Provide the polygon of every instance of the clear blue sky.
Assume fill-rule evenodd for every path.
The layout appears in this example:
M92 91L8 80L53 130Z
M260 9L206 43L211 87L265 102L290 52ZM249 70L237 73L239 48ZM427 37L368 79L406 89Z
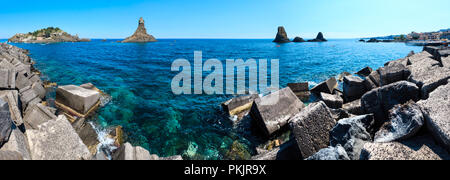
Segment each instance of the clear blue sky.
M157 38L273 38L279 25L285 26L289 37L301 36L305 38L312 38L321 30L327 38L351 38L408 33L412 31L422 32L450 28L450 0L305 0L125 0L119 1L113 0L1 0L2 10L0 10L0 38L8 38L17 33L24 33L50 26L59 27L72 34L77 34L81 37L92 38L124 38L132 34L136 30L138 18L145 17L147 29Z

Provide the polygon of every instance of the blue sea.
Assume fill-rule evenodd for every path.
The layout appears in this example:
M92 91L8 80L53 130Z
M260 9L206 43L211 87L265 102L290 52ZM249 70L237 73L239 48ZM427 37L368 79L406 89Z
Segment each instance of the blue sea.
M223 62L227 59L280 59L280 86L284 87L291 82L310 82L311 86L345 71L353 73L367 66L377 69L387 61L405 57L411 51L420 52L422 47L407 46L402 43L359 43L356 39L340 40L332 40L322 43L304 43L274 44L270 39L252 40L222 39L163 39L158 42L145 44L133 43L126 44L118 43L114 40L73 43L39 44L12 44L30 50L31 56L36 62L36 66L42 73L42 77L59 85L92 83L105 92L112 96L112 101L104 107L91 119L98 127L106 129L113 126L120 125L124 128L126 139L134 145L139 145L160 156L182 155L187 159L234 159L237 153L240 158L255 154L255 147L266 142L247 129L236 127L221 109L220 104L234 96L230 95L174 95L171 90L171 80L178 72L171 72L172 61L183 58L193 62L194 51L203 51L203 59L216 58Z

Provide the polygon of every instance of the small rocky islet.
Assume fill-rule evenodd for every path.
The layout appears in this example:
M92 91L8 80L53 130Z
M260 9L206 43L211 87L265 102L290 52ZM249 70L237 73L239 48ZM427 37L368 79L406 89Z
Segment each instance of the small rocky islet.
M288 37L287 33L284 27L283 26L279 26L278 29L278 31L274 40L273 41L273 42L278 43L286 43L293 42L297 43L306 42L324 42L328 41L324 38L324 36L322 32L319 32L316 38L311 40L305 41L303 38L299 37L295 37L292 42Z
M24 34L20 33L15 35L9 39L8 38L8 42L17 43L49 43L68 42L89 42L90 40L91 39L87 39L79 38L76 34L75 36L68 33L60 29L60 28L49 27L47 28L41 29L36 31Z

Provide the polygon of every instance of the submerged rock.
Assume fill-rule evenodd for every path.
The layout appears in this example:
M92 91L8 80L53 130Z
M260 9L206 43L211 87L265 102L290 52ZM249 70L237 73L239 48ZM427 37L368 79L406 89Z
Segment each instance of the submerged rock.
M373 115L361 115L363 116L358 116L350 118L340 120L336 125L330 132L330 145L334 147L340 145L344 148L347 153L349 158L354 160L359 159L360 152L366 142L371 142L371 136L370 134L374 126L374 122Z
M285 126L292 117L300 111L300 109L304 108L305 106L297 97L292 91L289 87L287 87L276 92L260 98L255 99L254 103L251 109L250 114L252 118L266 136L269 136L280 129Z
M443 149L434 143L433 139L429 136L423 136L417 137L400 142L380 143L366 143L363 148L361 152L360 159L363 160L450 160L450 155Z
M283 26L279 26L278 29L278 31L276 37L273 42L280 43L286 43L290 42L289 38L288 37L284 27Z
M425 122L421 109L418 105L413 102L407 104L395 106L389 113L389 118L388 116L389 121L384 125L381 128L375 135L374 142L389 142L397 140L401 140L409 138L415 135L421 128Z
M137 29L133 35L129 37L122 41L122 43L139 43L152 42L156 42L157 40L151 35L147 34L147 31L145 27L145 23L142 17L139 20L139 24Z
M302 110L296 115L291 119L290 126L291 130L303 157L308 157L316 153L321 149L325 148L329 146L329 131L332 129L336 122L335 122L330 111L323 101L311 104Z
M345 150L341 145L337 145L336 147L330 147L322 149L320 151L306 159L304 160L351 160L348 156Z
M426 126L437 141L445 148L450 152L450 121L449 117L450 113L450 95L449 91L450 87L450 81L447 85L438 87L435 91L432 92L427 100L422 100L417 103L422 108L426 122Z

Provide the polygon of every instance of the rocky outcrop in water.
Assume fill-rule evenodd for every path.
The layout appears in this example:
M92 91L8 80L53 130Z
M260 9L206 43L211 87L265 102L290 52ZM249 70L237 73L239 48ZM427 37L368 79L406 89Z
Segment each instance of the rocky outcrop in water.
M124 43L141 43L152 42L156 42L157 40L151 35L147 34L147 31L145 25L144 19L141 17L139 20L138 27L134 34L131 36L122 41Z
M76 35L71 35L68 33L58 28L49 27L49 28L42 29L32 32L25 34L20 34L20 33L15 35L9 39L8 38L8 42L19 43L48 43L69 42L88 42L91 40L89 39L82 39L80 38Z
M303 38L299 37L295 37L293 41L291 42L296 42L297 43L302 42L306 42Z
M324 37L323 33L321 32L319 32L316 38L311 40L308 40L308 42L326 42L327 41Z
M279 26L281 27L278 27L278 31L276 37L273 42L280 43L286 43L291 42L288 37L284 27L283 26Z

